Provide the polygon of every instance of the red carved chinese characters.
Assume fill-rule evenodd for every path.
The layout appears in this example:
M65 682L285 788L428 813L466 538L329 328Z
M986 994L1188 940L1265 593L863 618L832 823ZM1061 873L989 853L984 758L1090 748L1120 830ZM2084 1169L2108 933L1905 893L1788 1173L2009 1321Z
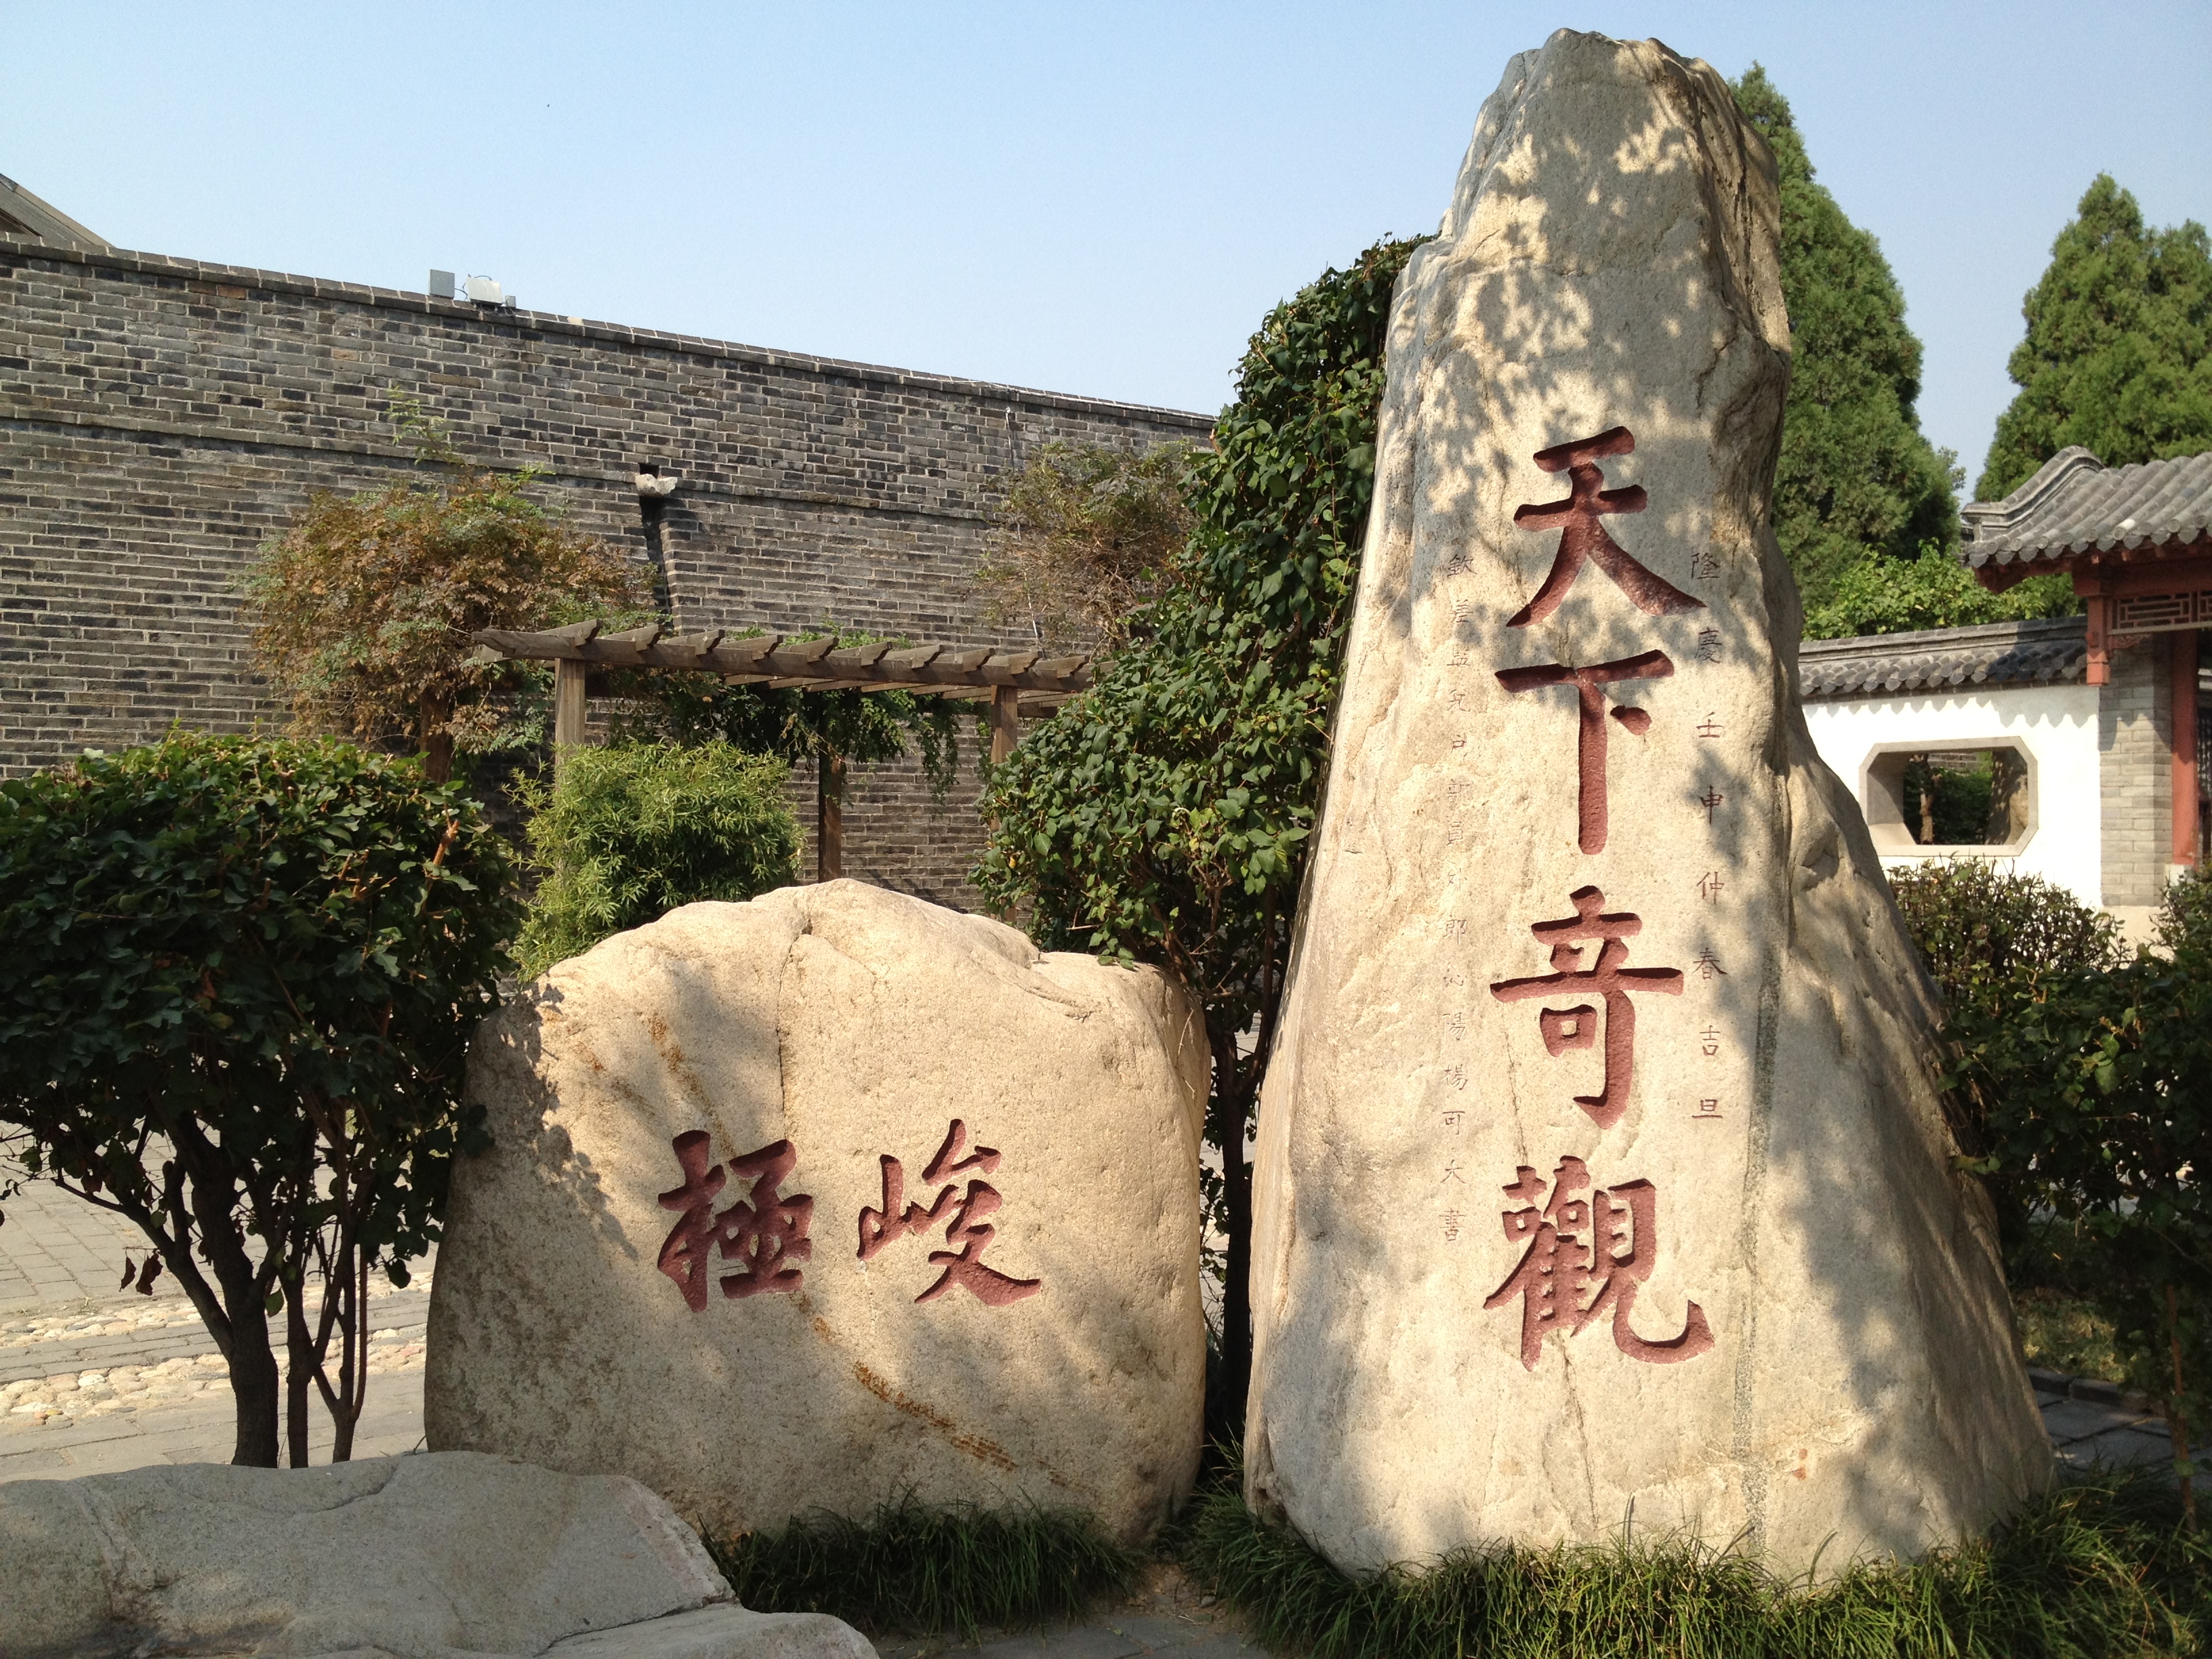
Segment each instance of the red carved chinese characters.
M951 1212L945 1236L947 1243L959 1248L930 1252L928 1262L945 1267L938 1279L914 1299L918 1303L933 1300L959 1285L991 1307L1006 1306L1040 1290L1042 1279L1017 1280L984 1265L981 1259L996 1231L985 1219L1001 1207L1004 1200L996 1189L981 1180L969 1180L965 1195L956 1201L957 1184L943 1185L928 1209L903 1201L904 1172L899 1159L884 1155L880 1159L883 1188L881 1209L864 1207L859 1214L859 1258L866 1261L904 1235L921 1236ZM955 1119L934 1158L924 1171L924 1183L932 1186L971 1169L994 1173L1002 1158L998 1150L979 1145L972 1154L960 1158L967 1133L963 1121Z
M1519 506L1515 512L1515 525L1530 532L1558 528L1562 532L1553 567L1534 599L1506 624L1517 629L1544 619L1558 608L1586 561L1595 562L1633 603L1648 614L1657 615L1704 608L1704 602L1681 592L1645 568L1614 542L1601 520L1603 515L1640 513L1649 502L1641 485L1606 490L1599 459L1634 451L1634 437L1626 427L1616 427L1596 435L1536 452L1535 463L1545 472L1568 472L1571 494L1565 501Z
M712 1205L728 1179L711 1161L708 1133L696 1130L678 1135L672 1142L684 1177L680 1188L659 1195L659 1206L681 1213L661 1248L657 1266L675 1281L693 1311L704 1311L712 1255L741 1263L738 1271L723 1275L719 1281L725 1297L739 1298L768 1292L793 1292L800 1289L804 1273L794 1263L810 1260L813 1247L808 1235L814 1201L808 1194L779 1195L777 1189L795 1168L796 1153L787 1139L730 1161L728 1168L745 1186L744 1195L718 1214Z
M1536 1368L1546 1334L1557 1330L1573 1335L1610 1311L1614 1345L1632 1358L1650 1364L1680 1364L1709 1350L1715 1341L1699 1304L1688 1302L1684 1330L1670 1340L1650 1340L1636 1334L1631 1320L1637 1292L1653 1271L1657 1250L1656 1191L1648 1182L1630 1182L1593 1191L1586 1166L1579 1158L1564 1157L1554 1170L1549 1202L1539 1208L1547 1187L1534 1167L1519 1166L1516 1182L1502 1189L1521 1206L1504 1212L1504 1233L1510 1242L1527 1241L1527 1248L1515 1269L1483 1304L1487 1310L1502 1306L1516 1296L1522 1297L1521 1358L1526 1369Z
M1580 667L1553 664L1498 671L1496 677L1507 693L1516 694L1559 684L1574 684L1579 697L1578 771L1579 777L1578 845L1585 854L1602 852L1607 839L1607 737L1604 687L1622 682L1668 678L1674 672L1674 665L1663 652L1655 650L1622 659ZM1650 714L1639 708L1622 707L1610 710L1612 717L1633 734L1643 735L1650 726Z
M1601 914L1605 895L1596 886L1584 886L1569 896L1577 910L1574 917L1534 924L1530 930L1540 943L1550 944L1553 974L1493 982L1490 991L1499 1001L1511 1002L1567 994L1582 988L1600 994L1604 1006L1603 1017L1589 1004L1540 1011L1540 1029L1549 1055L1596 1046L1599 1024L1604 1026L1604 1077L1599 1095L1574 1097L1600 1129L1611 1127L1626 1110L1632 1083L1635 1012L1630 993L1682 994L1685 977L1678 969L1623 967L1629 951L1625 941L1641 931L1641 918L1628 913ZM1585 943L1601 943L1595 963L1587 969L1580 966Z

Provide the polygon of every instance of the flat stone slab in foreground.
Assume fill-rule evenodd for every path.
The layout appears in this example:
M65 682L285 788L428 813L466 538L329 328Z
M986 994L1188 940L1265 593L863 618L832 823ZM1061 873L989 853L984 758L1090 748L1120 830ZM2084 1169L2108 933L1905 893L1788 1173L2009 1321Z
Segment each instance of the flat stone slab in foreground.
M660 1499L626 1478L568 1476L483 1455L457 1453L377 1459L297 1471L197 1465L0 1486L0 1650L14 1659L137 1650L428 1659L592 1656L594 1659L873 1659L874 1649L851 1627L827 1615L754 1613L738 1607L694 1533Z
M630 1474L717 1531L769 1529L819 1509L858 1517L910 1492L923 1503L1081 1508L1132 1542L1161 1522L1193 1480L1201 1440L1205 1334L1199 1297L1198 1137L1207 1087L1203 1030L1187 997L1157 970L1040 951L1012 928L849 880L779 890L744 904L694 903L557 966L477 1038L470 1088L488 1109L492 1150L458 1162L429 1316L424 1419L431 1447L497 1451L550 1467Z
M1983 1528L2050 1480L2052 1457L2014 1346L1987 1200L1962 1174L1929 1073L1936 1010L1850 793L1816 757L1796 699L1797 598L1768 521L1789 363L1772 161L1715 71L1659 46L1565 32L1515 61L1482 112L1439 238L1415 252L1394 299L1377 475L1328 786L1258 1134L1254 1290L1257 1351L1246 1447L1249 1498L1354 1570L1505 1540L1541 1543L1680 1531L1753 1549L1784 1573L1920 1551Z

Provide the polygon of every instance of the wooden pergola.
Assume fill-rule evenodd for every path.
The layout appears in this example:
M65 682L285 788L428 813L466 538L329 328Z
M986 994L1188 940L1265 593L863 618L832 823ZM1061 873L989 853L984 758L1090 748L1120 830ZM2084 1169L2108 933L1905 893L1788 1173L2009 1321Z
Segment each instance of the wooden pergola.
M533 632L493 629L474 633L474 661L538 660L555 664L555 760L557 775L564 754L585 742L588 691L592 672L640 669L711 673L726 683L809 691L897 692L987 703L993 763L1004 760L1018 742L1020 720L1048 714L1091 686L1092 659L1087 655L1046 657L1042 651L1009 652L984 647L877 644L840 647L835 641L719 629L684 635L655 623L607 634L597 621ZM824 757L818 780L817 873L825 879L842 872L842 757Z

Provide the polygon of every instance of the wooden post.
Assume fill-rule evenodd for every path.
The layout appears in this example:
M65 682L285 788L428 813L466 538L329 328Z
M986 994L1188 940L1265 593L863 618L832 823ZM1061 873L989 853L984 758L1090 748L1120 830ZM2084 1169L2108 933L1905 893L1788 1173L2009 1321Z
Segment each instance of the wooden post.
M2087 599L2087 658L2085 683L2091 686L2103 686L2110 682L2110 637L2112 600L2097 586L2088 586L2077 576L2075 591Z
M842 811L848 763L844 756L826 754L817 756L817 881L827 882L842 877Z
M586 712L587 665L583 661L563 658L556 659L554 754L556 780L568 750L584 743Z
M2172 857L2174 863L2191 866L2197 862L2199 848L2199 783L2197 761L2197 684L2199 661L2199 635L2192 630L2171 634Z
M1018 743L1020 735L1018 689L1009 686L999 686L993 689L988 716L992 737L991 760L994 765L1006 760Z

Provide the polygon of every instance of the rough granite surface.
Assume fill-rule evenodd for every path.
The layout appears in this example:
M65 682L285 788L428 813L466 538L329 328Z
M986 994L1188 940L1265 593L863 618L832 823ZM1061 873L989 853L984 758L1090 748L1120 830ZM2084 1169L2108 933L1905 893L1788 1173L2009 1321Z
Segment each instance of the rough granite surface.
M1981 1528L2048 1481L2052 1455L2014 1349L1986 1197L1963 1175L1929 1074L1935 1009L1851 795L1816 756L1797 702L1798 598L1767 524L1789 363L1771 159L1714 70L1660 46L1563 31L1512 64L1481 114L1439 237L1416 252L1394 301L1377 475L1328 782L1257 1135L1255 1294L1257 1352L1246 1449L1249 1497L1351 1570L1503 1540L1589 1542L1676 1530L1753 1549L1785 1573L1921 1551Z
M478 1037L470 1087L488 1109L494 1149L459 1164L430 1312L424 1418L431 1447L495 1450L556 1468L631 1474L706 1528L767 1528L818 1509L857 1516L910 1492L926 1502L1079 1507L1132 1540L1156 1528L1191 1484L1201 1442L1205 1336L1199 1298L1198 1135L1207 1087L1203 1032L1185 995L1159 972L1038 951L1014 929L848 880L684 908L558 966Z

